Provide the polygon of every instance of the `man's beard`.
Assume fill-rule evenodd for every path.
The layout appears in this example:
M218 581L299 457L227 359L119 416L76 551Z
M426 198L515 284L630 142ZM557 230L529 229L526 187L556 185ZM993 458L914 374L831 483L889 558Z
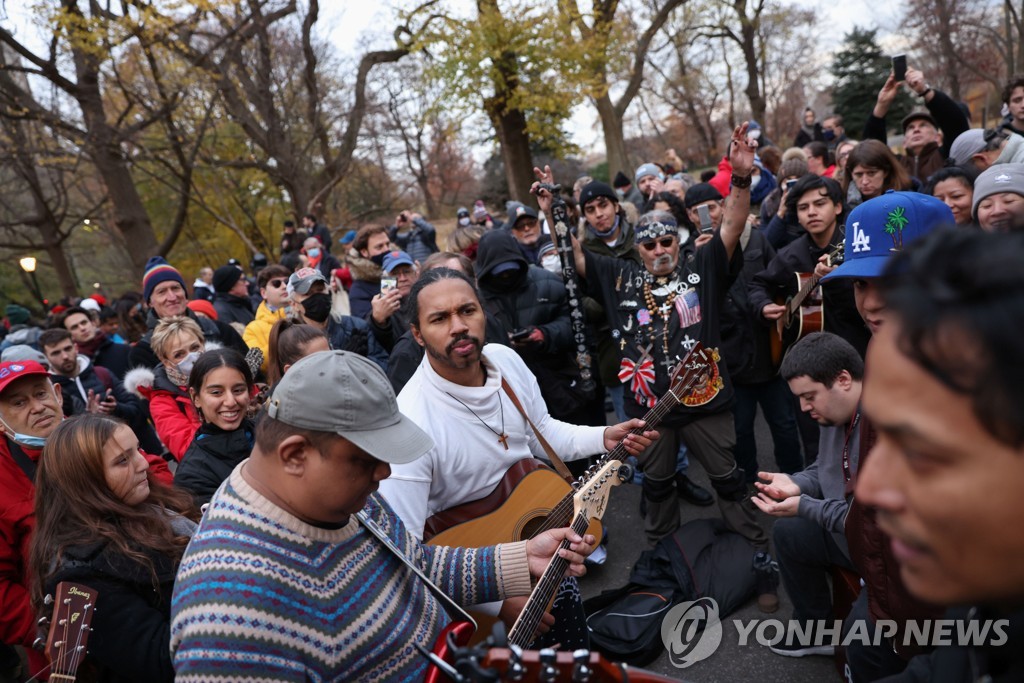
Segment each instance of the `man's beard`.
M480 339L465 333L450 341L443 352L428 343L424 343L424 348L430 356L444 364L456 368L464 368L480 361L480 356L482 349L482 345ZM476 350L475 354L461 358L455 358L452 354L456 345L467 340L472 342L475 346Z

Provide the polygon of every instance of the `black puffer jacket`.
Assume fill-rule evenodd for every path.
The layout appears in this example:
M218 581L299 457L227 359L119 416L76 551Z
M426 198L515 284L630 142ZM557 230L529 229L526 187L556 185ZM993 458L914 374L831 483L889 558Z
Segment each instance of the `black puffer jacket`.
M96 610L93 614L87 655L82 670L90 675L88 679L103 683L125 683L143 681L150 683L173 682L175 677L169 650L170 626L170 605L176 571L175 563L165 555L153 553L149 555L156 570L158 584L155 588L148 568L114 550L103 542L67 548L63 554L60 566L45 588L50 595L60 581L72 581L96 590ZM194 524L180 517L180 522L189 527L188 533L194 532Z
M236 430L225 431L210 423L204 423L198 431L175 472L174 485L192 493L197 507L209 502L220 485L240 462L249 457L254 444L254 424L246 418Z
M230 324L237 329L236 323L243 328L255 319L254 310L248 297L240 297L224 292L218 292L214 295L213 304L218 316L218 322Z
M478 282L484 307L511 333L522 328L536 327L544 331L545 343L537 348L520 351L527 363L536 358L567 352L572 344L571 321L569 315L567 293L559 277L540 268L528 264L511 234L503 231L490 231L480 239L476 264ZM492 273L496 266L513 261L519 266L518 274L511 280L503 281Z

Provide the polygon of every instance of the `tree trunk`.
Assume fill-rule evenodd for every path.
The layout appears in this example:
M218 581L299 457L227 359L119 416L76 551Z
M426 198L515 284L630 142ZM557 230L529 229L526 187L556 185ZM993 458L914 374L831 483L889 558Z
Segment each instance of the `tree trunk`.
M632 181L634 168L630 161L624 138L623 121L606 90L602 96L594 100L602 125L607 156L609 179L613 179L620 170Z
M75 46L72 51L78 80L75 96L83 114L83 119L88 135L85 143L108 192L112 204L115 226L124 239L136 277L141 280L147 259L158 254L158 242L147 212L137 191L114 129L107 122L99 85L99 67L95 57L89 54L85 46Z
M503 110L493 102L497 98L489 98L485 104L497 135L505 168L506 181L508 185L509 197L537 208L535 198L529 192L533 179L533 164L525 115L520 109Z
M765 122L766 102L760 86L760 73L758 56L755 43L756 37L756 26L745 16L741 15L741 47L744 57L748 82L745 91L751 106L751 117L763 125Z

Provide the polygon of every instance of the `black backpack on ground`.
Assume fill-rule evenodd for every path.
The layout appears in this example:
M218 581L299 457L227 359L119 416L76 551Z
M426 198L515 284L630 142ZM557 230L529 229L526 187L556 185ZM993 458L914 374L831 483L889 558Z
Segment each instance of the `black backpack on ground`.
M703 597L713 598L718 603L720 619L733 612L754 596L756 588L756 576L753 566L754 549L744 537L728 530L720 519L699 519L685 524L673 534L662 539L655 548L641 553L627 585L601 594L584 602L591 647L614 661L643 666L655 660L664 650L661 635L662 620L673 605Z

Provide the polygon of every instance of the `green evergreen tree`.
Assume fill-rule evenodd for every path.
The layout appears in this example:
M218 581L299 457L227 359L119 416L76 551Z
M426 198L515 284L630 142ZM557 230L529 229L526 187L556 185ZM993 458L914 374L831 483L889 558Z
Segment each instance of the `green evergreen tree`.
M844 39L843 48L835 55L831 67L831 72L835 80L832 97L832 110L843 116L845 130L850 137L859 139L865 123L875 104L878 93L887 79L891 70L891 58L883 53L876 40L877 30L868 30L855 27ZM914 108L915 100L902 88L900 93L891 106L886 119L889 129L899 132L900 121Z

